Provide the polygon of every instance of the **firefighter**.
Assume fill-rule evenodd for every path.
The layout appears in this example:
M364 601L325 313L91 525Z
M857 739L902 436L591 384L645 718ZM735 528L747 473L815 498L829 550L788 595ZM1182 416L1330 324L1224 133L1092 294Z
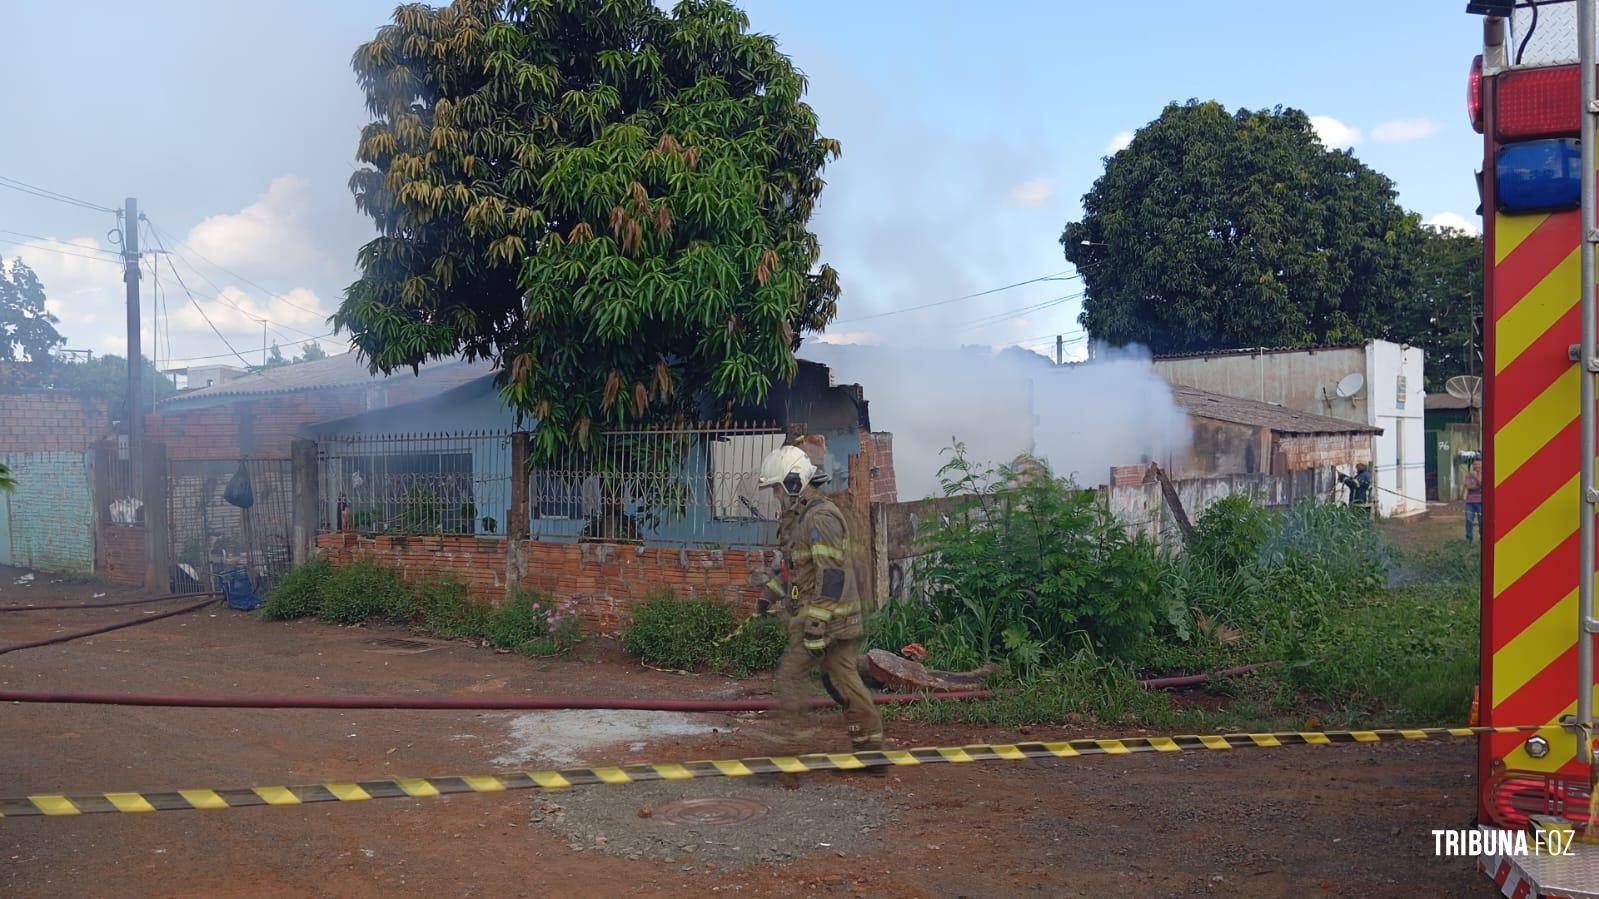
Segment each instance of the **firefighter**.
M813 667L821 666L824 682L843 706L854 750L882 749L882 720L858 672L859 642L864 634L863 612L848 555L848 527L840 510L821 493L820 469L800 446L786 445L768 455L761 465L758 485L775 491L784 507L779 527L780 548L788 568L788 590L782 604L789 620L789 641L778 667L776 689L787 738L792 742L804 738L807 675Z
M1350 506L1360 511L1369 517L1371 504L1370 500L1372 481L1369 464L1363 461L1356 464L1356 474L1352 477L1339 473L1339 481L1350 488Z

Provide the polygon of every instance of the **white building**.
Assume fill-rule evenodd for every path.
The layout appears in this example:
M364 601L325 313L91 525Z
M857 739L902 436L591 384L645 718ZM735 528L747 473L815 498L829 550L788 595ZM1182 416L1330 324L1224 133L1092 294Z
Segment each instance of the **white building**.
M1423 350L1376 339L1360 344L1305 348L1257 348L1155 358L1155 369L1170 383L1279 405L1292 409L1363 423L1383 429L1376 439L1374 473L1378 514L1402 517L1421 513L1426 510Z

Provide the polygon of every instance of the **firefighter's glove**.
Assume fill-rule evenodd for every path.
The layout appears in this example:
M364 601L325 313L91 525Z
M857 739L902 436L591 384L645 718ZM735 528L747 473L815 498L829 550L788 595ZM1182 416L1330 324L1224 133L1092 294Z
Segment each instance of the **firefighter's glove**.
M757 616L765 616L771 614L771 604L768 599L762 598L757 602L756 609Z

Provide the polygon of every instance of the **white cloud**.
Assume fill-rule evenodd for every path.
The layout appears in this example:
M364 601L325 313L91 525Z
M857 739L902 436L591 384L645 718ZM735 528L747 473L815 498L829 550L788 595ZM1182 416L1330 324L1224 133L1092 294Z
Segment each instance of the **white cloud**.
M273 180L258 200L236 213L211 216L193 228L185 241L186 246L217 265L230 268L245 267L274 273L321 262L321 257L311 240L308 217L308 182L293 176L282 176Z
M1310 121L1315 131L1325 145L1333 149L1348 149L1361 142L1361 133L1359 129L1348 125L1330 116L1311 116Z
M1046 178L1035 178L1020 183L1011 188L1008 195L1008 199L1012 205L1028 208L1035 208L1043 206L1050 200L1054 193L1055 187L1053 180Z
M1376 140L1386 142L1399 142L1416 140L1428 137L1437 131L1436 125L1428 119L1406 119L1383 123L1372 129L1371 136Z
M1480 226L1476 221L1454 212L1440 212L1426 219L1424 224L1438 228L1448 228L1457 229L1475 235L1480 233Z
M1106 148L1107 155L1114 155L1129 146L1134 138L1134 133L1130 131L1124 131L1116 134Z

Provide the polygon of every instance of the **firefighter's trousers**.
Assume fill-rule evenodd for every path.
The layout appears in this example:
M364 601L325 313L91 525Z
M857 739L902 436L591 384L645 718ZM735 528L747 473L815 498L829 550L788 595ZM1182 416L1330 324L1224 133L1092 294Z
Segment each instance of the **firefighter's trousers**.
M792 745L787 748L793 752L822 751L823 747L796 744L814 736L807 726L807 701L813 693L809 676L811 669L818 666L842 699L853 749L873 750L882 748L882 718L859 674L860 639L834 640L820 657L814 657L803 647L803 631L791 626L789 642L777 668L776 689L785 737Z

